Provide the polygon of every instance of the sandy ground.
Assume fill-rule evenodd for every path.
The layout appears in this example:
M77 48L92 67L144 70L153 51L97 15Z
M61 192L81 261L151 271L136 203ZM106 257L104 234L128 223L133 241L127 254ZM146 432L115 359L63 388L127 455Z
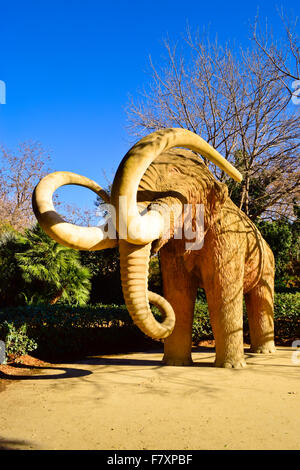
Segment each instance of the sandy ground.
M279 347L276 354L267 356L246 353L248 368L241 370L218 369L213 367L214 353L213 348L204 348L192 355L196 365L192 367L169 367L161 365L162 352L137 353L94 357L74 363L54 365L36 371L33 376L26 368L0 392L0 449L98 449L139 450L254 449L300 449L300 364L292 364L292 348Z

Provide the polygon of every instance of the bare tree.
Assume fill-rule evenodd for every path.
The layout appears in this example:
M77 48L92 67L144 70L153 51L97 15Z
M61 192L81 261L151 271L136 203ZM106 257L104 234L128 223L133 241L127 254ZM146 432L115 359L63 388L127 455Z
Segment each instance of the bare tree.
M24 142L18 146L17 151L12 151L0 146L0 196L1 200L0 213L0 219L1 223L8 224L18 230L22 230L30 225L34 220L31 203L32 193L35 186L42 177L49 171L47 166L50 159L49 155L42 147L40 143Z
M96 225L99 221L99 216L97 219L97 213L96 204L93 209L89 207L78 207L76 204L63 202L57 198L56 202L56 206L61 214L67 221L80 226L89 226Z
M280 73L266 57L265 53L258 47L245 50L235 50L228 44L223 47L216 41L210 42L207 36L203 38L197 32L194 36L188 28L180 51L167 40L164 43L167 56L160 67L156 67L150 58L151 82L141 93L138 100L130 99L127 110L129 121L129 132L136 137L160 128L171 127L179 127L186 128L202 136L228 160L238 165L245 179L241 185L239 203L241 208L254 219L262 215L275 215L289 210L299 184L299 150L300 142L299 115L290 109L288 97ZM250 209L250 197L251 183L260 178L266 187L264 193L259 195L260 201ZM210 168L220 180L225 181L227 176L214 167Z
M265 24L263 29L258 16L256 18L252 29L253 39L256 45L263 53L266 59L277 74L287 92L288 96L296 101L298 94L296 90L300 88L300 83L294 83L300 81L300 46L299 37L297 33L298 18L288 18L282 9L278 12L281 19L282 25L284 32L284 36L280 38L280 41L276 40L272 31L266 20Z
M40 143L26 142L22 142L18 147L16 151L12 151L0 146L0 196L1 200L0 211L0 223L2 226L8 225L20 231L37 222L33 213L31 199L34 188L41 178L51 171L49 168L50 160L49 154L45 151ZM58 194L54 194L54 202L56 207L65 219L72 223L79 225L92 225L95 221L96 206L94 210L87 208L82 209L73 204L62 201Z

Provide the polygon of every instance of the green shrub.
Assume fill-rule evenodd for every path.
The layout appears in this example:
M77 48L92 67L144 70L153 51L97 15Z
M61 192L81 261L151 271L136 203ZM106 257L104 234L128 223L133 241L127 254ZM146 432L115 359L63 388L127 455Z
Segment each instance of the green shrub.
M213 339L213 335L212 330L210 323L208 308L207 304L203 299L197 301L195 305L195 309L193 325L192 330L192 339L195 344L199 343L199 341L207 339Z
M276 337L284 340L294 338L300 338L300 292L298 292L293 294L289 293L280 293L275 294L274 309L274 313L275 335Z
M5 344L5 348L6 354L9 359L14 360L21 356L33 351L37 348L37 343L32 339L27 336L27 326L25 323L17 327L12 323L5 321L2 325L1 332L1 336Z
M36 341L38 346L35 352L36 356L45 359L54 360L85 355L134 350L137 348L150 346L152 342L146 338L133 323L125 306L108 305L82 306L60 305L33 305L7 308L0 311L0 338L4 321L13 322L17 328L26 323L28 335Z

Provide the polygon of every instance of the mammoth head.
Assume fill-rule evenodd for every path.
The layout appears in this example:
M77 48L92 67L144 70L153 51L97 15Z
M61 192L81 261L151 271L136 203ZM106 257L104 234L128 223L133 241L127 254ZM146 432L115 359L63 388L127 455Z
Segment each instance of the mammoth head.
M63 245L82 250L99 250L119 245L122 287L127 308L136 325L146 334L155 339L167 338L171 333L175 324L175 316L172 306L162 297L147 290L148 278L148 267L152 242L161 238L165 232L165 218L162 208L164 204L159 204L159 210L155 208L155 196L149 210L143 211L138 205L138 192L140 183L152 162L160 155L175 147L184 147L201 154L217 165L226 173L238 181L242 180L241 174L212 147L199 136L183 129L166 129L153 133L142 139L130 149L121 162L114 179L110 198L96 182L84 177L70 172L58 172L48 175L40 181L33 194L33 209L38 221L47 234ZM109 202L114 206L116 218L114 222L119 238L110 238L109 233L104 226L96 227L81 227L65 222L59 214L55 211L52 200L52 196L55 190L64 185L70 184L80 185L89 188L102 198L105 202ZM152 314L149 303L156 305L161 311L163 318L162 323L158 322ZM215 191L220 193L219 201L224 195L224 191L219 187ZM160 203L163 198L159 192ZM170 197L170 191L164 197Z

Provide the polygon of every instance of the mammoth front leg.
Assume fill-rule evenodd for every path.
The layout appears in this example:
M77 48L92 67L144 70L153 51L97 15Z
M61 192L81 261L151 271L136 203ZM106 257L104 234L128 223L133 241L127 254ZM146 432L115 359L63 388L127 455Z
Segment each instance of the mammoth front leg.
M164 247L161 251L161 262L164 296L171 304L175 312L176 320L175 327L171 335L164 341L164 353L163 362L168 365L183 366L192 364L191 350L192 346L192 328L195 302L197 291L197 280L189 274L184 265L183 257L176 257L174 253L170 254Z
M243 292L235 292L232 297L232 290L225 289L221 295L214 292L206 293L208 304L211 324L215 341L216 352L215 367L238 368L245 367L246 363L244 359L243 336Z
M233 261L221 262L218 266L214 266L214 272L204 280L204 284L209 310L211 324L215 341L216 352L215 367L238 368L245 367L246 363L244 359L243 336L243 264L241 259Z

